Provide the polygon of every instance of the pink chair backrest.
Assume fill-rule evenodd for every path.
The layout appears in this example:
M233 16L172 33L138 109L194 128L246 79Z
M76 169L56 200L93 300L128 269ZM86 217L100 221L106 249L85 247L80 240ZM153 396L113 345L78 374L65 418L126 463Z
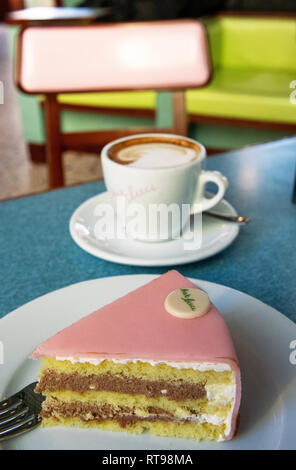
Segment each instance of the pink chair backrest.
M177 20L173 21L159 21L155 22L99 24L83 26L56 26L28 27L23 30L19 38L18 57L17 83L21 90L27 93L83 92L92 91L132 90L143 89L169 90L201 87L209 81L211 72L207 36L203 26L198 20Z

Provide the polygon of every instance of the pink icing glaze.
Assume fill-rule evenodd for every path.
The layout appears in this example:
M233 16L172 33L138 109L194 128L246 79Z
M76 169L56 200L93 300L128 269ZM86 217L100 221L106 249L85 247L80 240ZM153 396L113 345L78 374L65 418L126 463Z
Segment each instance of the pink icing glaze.
M236 398L233 413L231 430L226 439L231 439L235 430L236 417L239 409L241 390L240 371L237 358L230 333L221 315L213 305L206 315L189 320L177 318L167 313L164 307L165 297L176 288L197 287L177 271L172 270L141 287L92 313L54 335L36 348L32 354L31 358L46 357L71 357L75 359L83 358L132 359L179 362L203 362L228 364L235 373L237 389Z

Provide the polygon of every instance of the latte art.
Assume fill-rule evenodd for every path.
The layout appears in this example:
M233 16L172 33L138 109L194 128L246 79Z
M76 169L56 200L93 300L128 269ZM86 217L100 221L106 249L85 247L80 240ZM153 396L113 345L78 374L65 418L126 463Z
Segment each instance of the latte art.
M157 169L175 167L189 163L197 159L200 154L200 148L197 144L186 141L182 139L165 138L159 139L147 139L143 138L126 141L124 145L115 145L111 150L109 154L109 158L118 163L132 167L142 169Z
M151 169L173 167L188 163L196 158L196 152L194 149L182 147L177 145L165 143L149 143L145 144L141 144L121 150L118 154L118 160L124 162L128 162L130 166L134 167Z

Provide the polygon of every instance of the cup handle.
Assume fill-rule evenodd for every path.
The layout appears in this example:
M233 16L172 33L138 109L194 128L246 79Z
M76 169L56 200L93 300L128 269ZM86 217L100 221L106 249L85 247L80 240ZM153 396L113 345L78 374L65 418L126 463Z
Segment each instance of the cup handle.
M192 206L191 214L199 213L208 210L216 205L220 202L224 195L228 187L228 181L226 177L221 173L217 171L203 171L199 176L198 188L196 196L195 201ZM209 182L214 182L218 187L218 192L214 196L209 199L204 196L206 184Z

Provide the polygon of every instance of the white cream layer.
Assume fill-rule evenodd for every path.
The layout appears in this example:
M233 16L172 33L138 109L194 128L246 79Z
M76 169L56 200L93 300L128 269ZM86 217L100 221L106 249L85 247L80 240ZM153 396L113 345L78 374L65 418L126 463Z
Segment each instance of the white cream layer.
M236 388L235 384L228 385L220 384L207 385L207 383L205 386L207 394L207 399L212 402L215 402L214 405L224 406L227 404L232 402L235 398L236 392Z

